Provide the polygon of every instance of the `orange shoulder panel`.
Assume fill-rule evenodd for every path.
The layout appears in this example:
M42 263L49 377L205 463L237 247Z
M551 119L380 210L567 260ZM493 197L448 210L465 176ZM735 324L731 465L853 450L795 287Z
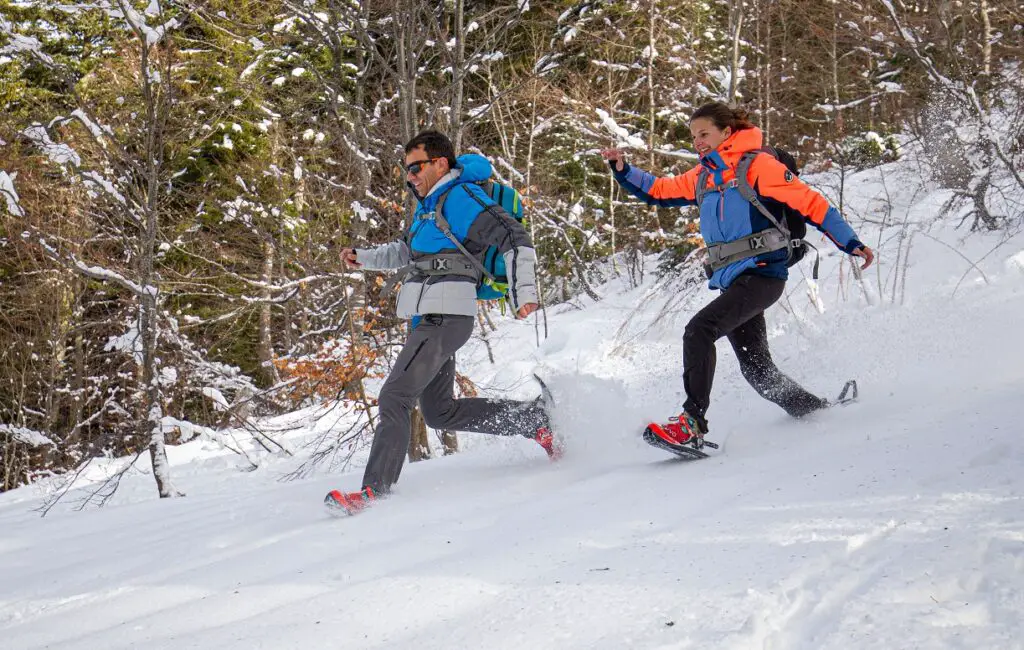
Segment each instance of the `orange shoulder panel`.
M748 181L762 196L779 201L795 209L817 225L821 225L830 206L826 198L816 190L809 186L788 170L785 165L766 153L761 153L753 160L748 173Z

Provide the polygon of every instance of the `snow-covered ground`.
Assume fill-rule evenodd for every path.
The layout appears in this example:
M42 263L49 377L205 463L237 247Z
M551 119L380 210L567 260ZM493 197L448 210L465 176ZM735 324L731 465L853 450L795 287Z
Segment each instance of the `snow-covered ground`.
M535 397L534 369L546 376L558 400L556 422L569 447L565 460L553 465L532 442L461 434L464 453L407 466L395 496L353 519L331 519L320 504L327 489L357 489L362 470L289 482L277 480L302 459L269 460L254 472L239 472L235 455L204 451L200 441L171 451L175 481L188 498L160 501L146 472L128 476L110 507L73 513L74 494L43 519L33 512L43 495L39 485L0 495L0 648L33 648L555 648L1024 649L1024 353L1019 325L1024 316L1024 240L1000 241L928 223L943 196L899 193L899 170L889 167L888 192L906 199L894 212L928 231L913 238L904 293L895 232L858 226L868 243L882 244L880 266L866 274L867 293L838 270L839 257L824 244L821 289L824 314L812 308L797 270L786 303L768 312L774 357L781 368L813 391L832 396L849 376L860 380L861 401L795 422L746 386L727 343L719 345L719 368L709 420L722 451L706 461L683 463L643 444L639 435L646 418L663 419L680 408L681 327L709 292L692 299L650 276L635 290L616 279L600 288L604 300L552 308L549 338L537 348L532 324L505 321L491 340L500 365L492 367L479 340L460 357L461 367L486 391ZM870 217L880 185L867 173L848 181L857 197L849 212ZM967 264L985 257L978 272Z

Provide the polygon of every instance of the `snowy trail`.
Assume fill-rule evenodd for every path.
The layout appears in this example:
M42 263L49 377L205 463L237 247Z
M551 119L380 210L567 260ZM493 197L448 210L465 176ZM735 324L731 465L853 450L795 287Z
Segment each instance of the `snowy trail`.
M722 346L711 423L722 452L698 463L679 461L641 443L638 429L646 417L662 417L678 404L679 342L672 324L619 356L609 338L638 297L635 291L609 295L601 304L554 316L553 337L536 351L531 328L511 324L497 334L502 347L523 353L502 367L490 367L481 347L459 359L487 386L512 386L525 397L537 394L528 375L539 363L559 400L557 424L570 443L567 459L554 465L529 441L463 436L467 452L406 467L395 497L353 519L330 519L319 504L328 488L356 486L360 472L281 484L273 464L250 474L224 470L178 474L190 497L162 502L151 499L151 477L131 476L115 504L99 511L54 513L42 520L28 510L39 502L31 488L0 496L0 636L3 649L60 648L677 648L852 649L868 647L1024 649L1024 437L1024 347L1014 343L1024 308L1024 280L1008 275L1002 284L974 289L951 305L947 292L924 295L911 307L843 311L807 324L777 312L770 321L776 362L800 381L831 394L851 375L860 379L861 401L795 422L752 393Z

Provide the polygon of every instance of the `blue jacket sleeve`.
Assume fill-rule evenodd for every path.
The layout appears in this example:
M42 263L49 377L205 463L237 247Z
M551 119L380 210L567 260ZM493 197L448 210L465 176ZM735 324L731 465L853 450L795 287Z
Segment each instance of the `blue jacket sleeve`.
M851 226L846 222L835 207L830 206L821 224L816 224L812 221L808 220L827 236L842 250L848 254L852 254L855 250L864 246L859 240Z
M663 207L678 207L696 205L692 190L688 191L684 176L669 178L659 178L649 173L625 163L621 172L617 170L614 161L609 161L615 179L623 188L635 197L647 204Z

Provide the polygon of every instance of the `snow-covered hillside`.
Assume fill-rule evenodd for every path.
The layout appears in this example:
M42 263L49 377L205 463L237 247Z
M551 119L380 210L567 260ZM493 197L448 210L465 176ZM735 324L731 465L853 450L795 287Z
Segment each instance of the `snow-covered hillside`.
M277 480L302 459L270 460L252 473L239 472L234 455L204 449L199 441L170 451L176 483L189 497L159 501L144 470L127 478L109 508L72 512L73 494L44 519L31 511L43 497L43 485L0 495L0 644L5 648L513 648L753 648L794 649L927 648L1024 648L1024 353L1018 324L1024 317L1024 241L966 234L931 220L944 197L900 191L900 168L890 166L848 179L849 214L875 217L883 173L897 220L920 224L911 242L896 229L856 224L865 240L880 249L880 268L868 271L862 285L839 273L840 256L822 243L821 313L812 306L797 268L784 303L768 312L774 358L782 369L811 390L831 397L848 377L860 380L860 402L794 421L745 385L727 343L720 344L710 435L723 446L713 458L687 464L641 443L642 423L678 412L681 401L681 333L688 316L711 295L702 289L693 299L649 273L642 287L629 289L620 278L601 287L602 302L582 300L550 309L550 337L537 348L532 324L505 321L491 341L500 364L491 365L479 340L460 357L461 368L487 391L535 397L534 370L546 377L558 399L556 425L567 440L567 457L553 465L532 442L461 434L464 453L407 466L395 495L355 518L334 519L320 503L329 488L358 489L362 470L289 482Z

